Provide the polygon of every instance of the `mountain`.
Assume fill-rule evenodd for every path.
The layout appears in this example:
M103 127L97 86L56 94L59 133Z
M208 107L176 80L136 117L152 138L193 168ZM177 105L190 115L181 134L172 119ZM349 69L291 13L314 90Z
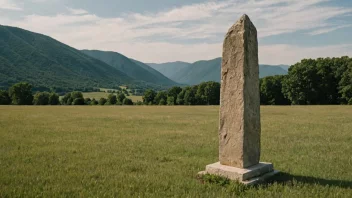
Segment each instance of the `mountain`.
M129 58L123 55L116 52L103 51L93 50L80 50L87 55L104 62L109 65L125 73L132 78L155 84L159 85L168 86L176 85L177 83L173 81L166 77L158 71L143 63Z
M212 81L220 82L221 68L221 58L215 58L217 59L202 61L198 61L192 64L184 64L181 69L176 67L178 66L173 66L167 63L165 64L153 64L149 63L150 66L153 67L168 77L176 82L183 84L194 85L201 83L201 82ZM259 65L259 69L260 77L261 78L268 76L279 75L283 75L287 74L287 70L283 69L286 67L287 69L289 66L282 65L278 66L266 65Z
M276 65L282 68L286 71L288 71L291 66L287 65Z
M98 87L104 87L108 88L124 84L135 84L136 81L123 72L103 62L93 58L73 48L47 36L18 28L6 26L0 26L0 87L6 88L17 82L24 81L31 83L34 87L53 88L53 87L65 90L72 89L78 89Z
M268 76L281 75L286 75L288 72L288 70L286 70L279 66L265 65L261 65L259 66L260 72L259 70L260 75L260 79L261 78Z
M177 73L184 68L192 64L190 63L178 61L176 62L162 63L158 64L154 63L147 63L147 65L148 65L156 70L160 72L172 80L177 80L179 79L174 79L173 76L176 72Z
M220 82L221 62L221 57L216 59L205 61L198 61L182 69L173 75L173 79L177 79L176 83L177 82L184 84L194 85L198 84L202 82L211 81L215 81Z

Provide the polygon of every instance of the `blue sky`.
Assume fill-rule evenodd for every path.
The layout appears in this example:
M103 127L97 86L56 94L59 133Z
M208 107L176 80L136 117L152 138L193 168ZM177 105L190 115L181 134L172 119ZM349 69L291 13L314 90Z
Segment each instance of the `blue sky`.
M293 64L304 58L331 57L348 55L352 57L352 0L219 0L215 1L203 0L73 0L0 0L0 24L18 27L48 35L77 49L94 49L114 51L119 52L129 57L146 62L157 62L184 61L191 62L220 57L222 52L222 42L227 31L231 26L244 13L248 14L258 30L259 46L259 59L261 64Z

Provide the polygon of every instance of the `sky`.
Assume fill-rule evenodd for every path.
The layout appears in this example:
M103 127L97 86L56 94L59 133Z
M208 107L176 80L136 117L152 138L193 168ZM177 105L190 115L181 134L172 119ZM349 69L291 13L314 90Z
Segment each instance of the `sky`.
M135 59L149 63L159 63L177 61L194 62L200 60L207 60L220 57L222 53L222 43L228 30L244 13L248 15L258 30L259 52L259 63L264 64L294 64L305 58L352 56L352 0L219 0L215 1L204 0L65 0L0 0L0 24L18 27L50 36L59 41L78 49L93 49L118 52Z

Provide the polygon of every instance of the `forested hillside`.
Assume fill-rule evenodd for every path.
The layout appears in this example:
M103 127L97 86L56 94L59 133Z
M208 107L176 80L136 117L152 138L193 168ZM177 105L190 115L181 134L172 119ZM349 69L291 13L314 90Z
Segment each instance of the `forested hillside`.
M147 65L143 63L129 58L123 55L116 52L105 51L93 50L80 50L85 54L102 61L111 66L125 73L131 77L135 79L141 80L146 82L167 86L175 85L178 84L169 79L159 72Z
M192 64L190 63L178 61L177 62L159 63L160 64L154 63L147 63L147 65L148 65L166 76L167 77L174 81L176 81L179 79L175 79L174 76L176 74L181 70Z
M100 61L90 57L71 47L57 41L47 36L31 32L18 28L4 26L0 26L0 87L7 87L12 84L22 81L30 82L36 88L54 88L66 90L75 89L80 89L96 87L110 87L117 86L121 84L125 84L134 83L134 80L122 72Z

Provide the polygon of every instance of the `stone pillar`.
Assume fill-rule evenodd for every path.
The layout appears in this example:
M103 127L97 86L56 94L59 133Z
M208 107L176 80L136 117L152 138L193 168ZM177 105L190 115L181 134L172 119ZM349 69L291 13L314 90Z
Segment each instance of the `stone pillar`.
M260 157L260 134L261 130L260 121L260 102L259 79L258 45L256 28L252 23L247 15L243 15L239 21L231 27L226 36L223 46L223 51L221 81L220 120L219 135L219 156L221 164L241 168L246 168L258 164Z
M233 180L237 180L246 184L252 184L257 183L279 172L274 170L272 163L260 163L260 138L261 134L260 115L259 67L258 58L258 51L257 30L247 15L243 15L229 30L225 38L223 46L223 56L222 61L221 84L220 115L219 138L219 158L220 162L208 165L202 174L213 174L223 176Z

